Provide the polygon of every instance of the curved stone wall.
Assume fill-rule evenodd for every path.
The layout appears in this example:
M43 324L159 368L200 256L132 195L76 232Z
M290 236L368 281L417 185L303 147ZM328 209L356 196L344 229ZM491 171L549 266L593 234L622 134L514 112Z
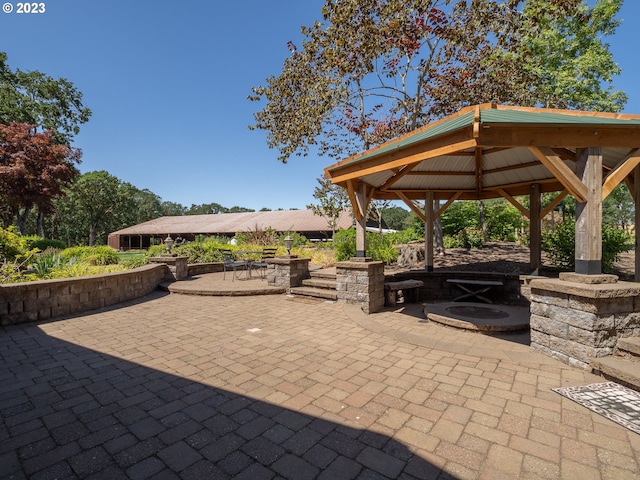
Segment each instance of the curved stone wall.
M57 317L96 309L145 296L155 290L164 279L168 269L167 265L155 264L140 267L122 272L65 279L48 280L0 285L0 325L10 325L49 319Z

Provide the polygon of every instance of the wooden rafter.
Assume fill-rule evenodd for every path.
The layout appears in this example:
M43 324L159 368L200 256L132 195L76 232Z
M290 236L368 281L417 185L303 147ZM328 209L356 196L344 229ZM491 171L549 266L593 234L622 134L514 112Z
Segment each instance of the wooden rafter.
M474 154L475 169L476 191L482 191L482 178L483 170L482 172L483 160L483 153L481 147L476 147L474 151L475 155Z
M540 161L562 184L580 202L586 202L588 195L587 189L584 184L576 175L552 149L547 147L528 147L532 152Z
M345 172L341 174L336 171L336 176L332 176L333 183L340 183L364 176L382 172L394 168L399 168L418 163L422 161L445 155L449 155L459 151L476 146L476 140L465 140L450 145L446 145L427 151L420 151L417 153L406 156L401 156L395 159L391 158L385 162L379 159L376 163L370 166L360 166L350 171L344 166Z
M501 194L501 196L507 200L523 214L526 218L530 219L531 215L529 210L526 208L519 202L513 197L506 192L506 191L502 189L498 189L497 191Z
M456 192L452 197L448 199L444 205L440 207L438 211L434 214L434 219L438 219L450 205L462 195L462 192Z
M561 192L547 205L543 208L541 213L540 218L544 218L547 215L558 206L567 195L569 195L569 191L565 189Z
M427 221L423 210L418 208L413 201L401 192L396 192L396 195L415 213L423 222Z
M348 181L347 184L347 191L352 207L354 216L357 222L363 218L363 210L362 206L359 201L358 196L356 193L358 189L358 183L354 181Z
M607 175L603 181L602 192L602 200L606 199L609 194L633 171L637 165L640 165L640 148L633 150L620 161Z

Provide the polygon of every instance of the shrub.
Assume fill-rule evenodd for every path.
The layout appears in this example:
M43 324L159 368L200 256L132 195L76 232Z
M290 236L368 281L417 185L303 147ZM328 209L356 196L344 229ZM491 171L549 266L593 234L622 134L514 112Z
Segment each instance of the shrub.
M38 236L33 235L25 237L26 243L29 249L37 248L41 251L45 251L46 249L51 248L61 250L67 247L66 243L60 240L52 239L45 239Z
M67 261L72 258L85 261L91 265L97 265L101 266L118 264L119 260L117 252L113 249L107 246L97 246L93 247L81 246L64 249L60 253L63 260Z
M375 260L390 263L397 260L398 252L389 236L385 235L381 236L377 233L369 232L366 237L367 247L367 255ZM338 231L334 237L335 255L335 261L344 261L356 256L356 232L354 228Z
M481 229L476 227L466 227L457 234L460 243L463 248L472 249L470 248L478 249L482 248L485 244L484 239L484 235Z
M548 231L543 234L542 248L548 254L552 265L560 270L571 271L575 270L575 221L570 218L556 226L555 231ZM633 248L631 235L620 229L610 226L602 226L602 271L606 273L612 273L614 270L614 264L618 260L621 253L631 250Z
M24 258L28 250L26 239L19 234L14 227L10 227L7 229L0 228L0 260L11 261L17 260L19 261Z

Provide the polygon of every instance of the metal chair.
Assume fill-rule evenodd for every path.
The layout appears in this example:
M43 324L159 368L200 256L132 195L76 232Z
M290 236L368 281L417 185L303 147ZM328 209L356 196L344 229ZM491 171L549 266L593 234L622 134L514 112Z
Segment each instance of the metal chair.
M242 267L243 271L246 267L246 262L237 260L231 250L225 250L221 250L223 261L223 280L226 279L226 270L231 269L233 273L232 281L235 281L236 274L236 270Z
M265 277L266 271L268 267L268 262L265 260L275 258L277 249L278 248L269 247L263 249L260 260L253 262L252 267L260 269L261 277L263 280Z

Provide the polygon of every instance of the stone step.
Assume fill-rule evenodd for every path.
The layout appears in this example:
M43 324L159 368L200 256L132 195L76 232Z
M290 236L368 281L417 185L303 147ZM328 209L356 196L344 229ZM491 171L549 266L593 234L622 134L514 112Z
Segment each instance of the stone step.
M640 392L640 369L637 361L633 361L623 357L617 356L608 356L610 357L596 358L592 359L589 363L594 372L606 378L619 383Z
M313 278L301 281L304 286L311 287L330 289L335 290L336 288L336 282L335 278L332 280L322 277L318 278Z
M337 300L337 293L334 288L333 290L325 288L308 287L302 286L304 287L294 287L290 289L290 293L295 295L326 299L331 300Z
M635 360L640 360L640 337L629 337L627 338L619 338L617 342L617 346L621 354L628 356Z
M329 271L322 270L318 270L316 271L310 271L310 277L313 279L323 279L336 281L336 274Z

